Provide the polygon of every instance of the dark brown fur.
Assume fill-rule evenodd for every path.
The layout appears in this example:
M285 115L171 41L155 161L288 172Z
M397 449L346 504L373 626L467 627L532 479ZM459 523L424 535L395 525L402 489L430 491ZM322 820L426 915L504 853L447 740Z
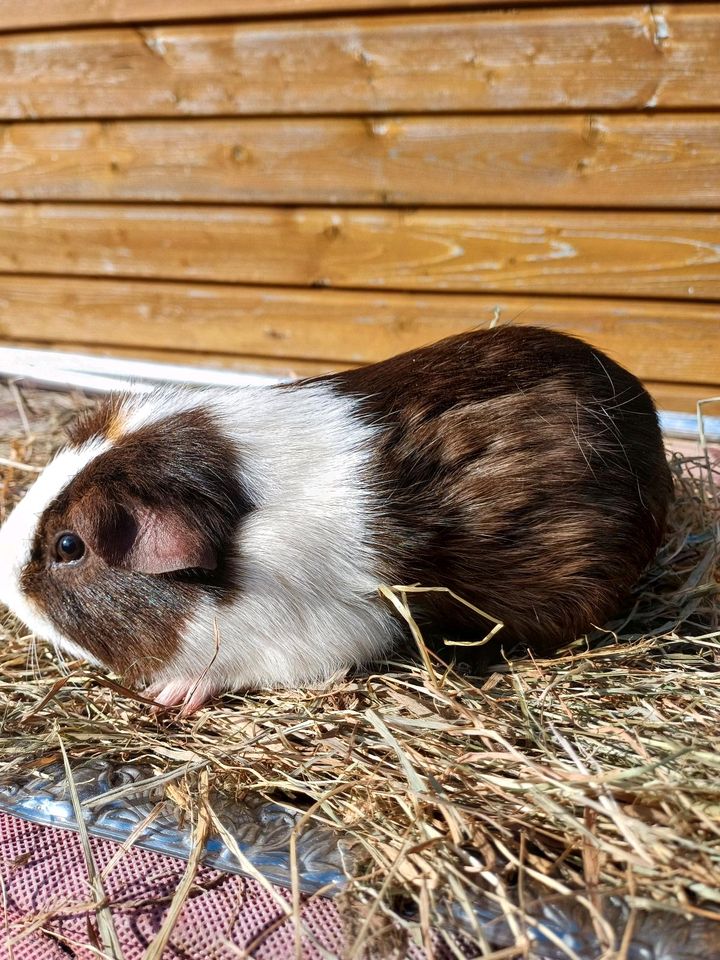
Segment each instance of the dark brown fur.
M506 649L519 642L548 653L613 616L660 545L672 488L653 402L638 380L603 354L574 338L532 327L502 327L489 331L465 334L381 363L330 377L336 389L361 398L364 415L383 428L366 481L384 508L374 530L377 552L385 559L383 578L388 583L447 587L506 623L499 636ZM440 593L415 598L414 607L445 632L481 634L491 626Z
M122 394L109 397L97 406L91 408L80 415L67 427L68 446L79 447L92 439L108 439L119 425L118 416L122 403Z
M238 454L206 411L196 410L167 418L124 437L85 467L46 511L38 530L30 562L22 576L22 589L39 608L46 611L60 631L132 682L151 675L159 663L166 663L177 650L180 635L189 616L196 611L203 590L228 599L239 578L236 559L226 549L240 519L251 505L239 485ZM211 571L184 571L160 575L145 575L123 568L123 559L131 547L133 530L127 528L139 504L143 510L173 510L187 526L188 533L217 554L217 568ZM63 531L76 531L92 545L80 564L67 566L53 562L56 539ZM75 443L107 434L107 426L117 414L117 400L112 398L75 432Z

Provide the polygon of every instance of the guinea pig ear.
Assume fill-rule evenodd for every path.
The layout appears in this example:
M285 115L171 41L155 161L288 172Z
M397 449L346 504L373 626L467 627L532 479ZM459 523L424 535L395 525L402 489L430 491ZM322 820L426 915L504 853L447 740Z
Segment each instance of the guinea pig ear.
M132 545L119 565L134 571L150 574L157 574L187 569L215 569L217 565L216 551L212 545L177 512L171 509L155 509L140 505L131 512L123 510L127 517L121 525L116 541L123 544L128 540L127 532L134 530Z
M72 513L73 523L78 533L94 551L109 565L149 574L158 574L187 569L216 569L217 557L214 547L173 508L159 509L135 503L130 508L118 503L109 503L100 497L91 494L83 498Z

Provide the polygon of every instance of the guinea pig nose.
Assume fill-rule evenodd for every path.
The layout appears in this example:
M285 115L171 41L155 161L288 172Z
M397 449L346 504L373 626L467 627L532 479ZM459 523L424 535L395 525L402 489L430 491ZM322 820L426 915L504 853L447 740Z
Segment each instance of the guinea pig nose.
M78 560L85 554L85 545L83 541L77 534L71 532L67 532L60 535L56 542L56 550L57 558L60 562L67 563L73 562Z

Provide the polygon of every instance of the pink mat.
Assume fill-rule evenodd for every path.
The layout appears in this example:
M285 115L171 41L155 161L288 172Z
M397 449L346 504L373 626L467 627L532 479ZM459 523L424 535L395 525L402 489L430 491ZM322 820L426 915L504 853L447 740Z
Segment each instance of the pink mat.
M89 948L88 921L95 914L76 907L89 898L86 866L78 836L70 831L43 827L0 813L0 917L0 955L17 960L97 960L98 953ZM294 957L294 930L292 921L280 920L283 912L258 882L201 866L191 898L186 902L163 960L221 960L238 956L238 948L248 947L257 937L266 934L251 955L262 960L279 960ZM170 899L186 867L183 861L133 847L123 855L105 881L105 888L113 905L113 917L125 960L140 960L148 944L159 931L168 906L148 903L166 895ZM308 928L326 950L339 955L343 943L342 928L335 904L329 899L304 900L302 914ZM116 843L92 837L91 844L97 866L101 871L119 848ZM63 917L53 917L31 931L32 922L52 905L67 904ZM312 960L321 958L321 952L304 940L302 957ZM289 902L290 892L277 888ZM12 939L12 953L7 947Z

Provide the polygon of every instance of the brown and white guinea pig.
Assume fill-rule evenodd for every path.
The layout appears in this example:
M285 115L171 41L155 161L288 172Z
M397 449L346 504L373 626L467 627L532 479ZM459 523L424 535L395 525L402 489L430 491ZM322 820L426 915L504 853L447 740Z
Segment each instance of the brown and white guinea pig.
M504 622L503 645L523 642L547 653L612 616L659 546L672 488L653 402L637 379L597 350L572 337L532 327L504 327L461 335L365 368L285 385L194 390L173 388L111 398L72 427L69 444L46 468L0 530L0 593L6 604L36 632L67 652L109 667L162 703L191 711L217 692L242 688L309 685L390 652L403 634L402 624L377 591L382 583L446 587ZM448 633L483 635L490 625L444 594L417 595L421 618Z

